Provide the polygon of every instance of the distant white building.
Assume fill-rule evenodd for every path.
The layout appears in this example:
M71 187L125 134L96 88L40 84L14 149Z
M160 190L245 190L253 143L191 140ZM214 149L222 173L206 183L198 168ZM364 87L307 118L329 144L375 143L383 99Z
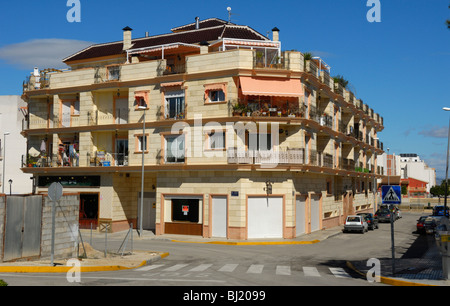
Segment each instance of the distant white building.
M27 150L26 138L21 135L22 127L26 118L27 104L18 96L0 96L0 188L0 192L16 194L26 194L32 192L32 183L31 179L32 175L23 173L20 169L22 165L22 156ZM9 183L10 179L12 183Z
M436 186L436 173L435 168L430 167L421 159L419 155L415 154L407 153L403 153L405 154L400 154L400 160L401 178L405 179L408 178L412 178L427 182L427 191L429 194L431 187Z

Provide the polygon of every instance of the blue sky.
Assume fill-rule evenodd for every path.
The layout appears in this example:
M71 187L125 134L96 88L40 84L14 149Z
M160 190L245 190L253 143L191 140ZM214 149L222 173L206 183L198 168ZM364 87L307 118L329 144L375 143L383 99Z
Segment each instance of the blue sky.
M337 0L235 1L212 0L208 1L155 1L81 0L81 23L68 23L66 16L69 9L66 0L27 1L8 1L7 5L3 4L0 10L0 95L21 95L22 82L35 65L40 68L61 67L60 60L89 44L122 40L122 27L129 26L134 29L133 38L143 37L146 31L153 35L168 33L173 27L193 22L196 16L205 19L212 17L228 19L227 6L232 7L232 22L250 26L264 35L274 27L280 28L280 37L284 51L293 49L321 56L331 67L331 75L341 74L350 82L355 94L384 118L385 128L379 136L391 153L417 153L432 167L436 168L438 178L445 176L445 166L447 135L450 113L442 110L444 106L450 107L450 30L446 28L445 20L450 19L449 0L381 0L381 23L371 23L367 21L366 15L370 8L365 0Z

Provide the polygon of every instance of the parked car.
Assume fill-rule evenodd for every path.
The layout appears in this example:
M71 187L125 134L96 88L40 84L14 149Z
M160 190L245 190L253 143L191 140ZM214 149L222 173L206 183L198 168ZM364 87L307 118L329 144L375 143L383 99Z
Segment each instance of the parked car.
M381 210L377 210L377 213L376 211L375 215L378 219L379 222L386 222L390 223L391 219L391 212L387 209L379 209ZM395 222L395 217L394 220Z
M363 216L359 215L350 215L352 216L347 216L344 226L344 232L350 232L355 231L363 233L368 231L368 224Z
M425 220L430 216L422 216L417 220L416 229L417 233L424 234L426 232L425 229Z
M395 221L399 219L402 218L402 215L400 210L397 205L393 205L394 218L394 222ZM380 208L380 210L389 210L391 209L391 205L383 204L382 204Z
M448 218L447 218L443 216L430 216L425 219L424 223L425 231L428 234L434 234L438 232L439 231L448 231L450 227Z
M444 214L444 205L438 205L434 207L433 206L433 210L432 215L435 216L443 216ZM450 207L447 206L446 215L448 217L449 217L449 213Z
M378 218L374 215L371 213L358 213L357 215L363 216L368 224L368 229L372 230L377 229L378 229Z

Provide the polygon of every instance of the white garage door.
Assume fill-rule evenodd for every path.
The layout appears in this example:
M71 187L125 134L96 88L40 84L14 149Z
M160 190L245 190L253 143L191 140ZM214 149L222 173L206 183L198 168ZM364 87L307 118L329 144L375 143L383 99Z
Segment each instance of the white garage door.
M227 238L227 197L220 197L216 196L212 198L212 237L222 237Z
M283 197L248 197L248 238L283 238Z
M306 220L305 215L306 197L297 197L296 202L296 236L303 235L306 231Z

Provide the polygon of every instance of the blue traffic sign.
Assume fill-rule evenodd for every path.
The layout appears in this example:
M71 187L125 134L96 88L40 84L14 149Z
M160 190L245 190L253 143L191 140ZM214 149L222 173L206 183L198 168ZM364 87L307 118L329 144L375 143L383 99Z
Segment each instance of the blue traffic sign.
M401 204L401 186L395 185L383 185L382 188L382 203L385 204Z

